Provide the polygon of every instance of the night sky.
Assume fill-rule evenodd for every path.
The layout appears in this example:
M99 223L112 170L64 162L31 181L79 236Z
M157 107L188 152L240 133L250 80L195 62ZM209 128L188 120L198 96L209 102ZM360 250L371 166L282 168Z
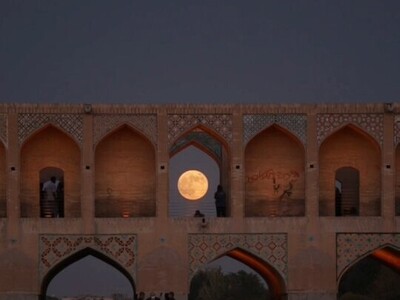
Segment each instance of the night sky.
M89 0L80 1L62 0L0 0L0 102L47 103L268 103L393 102L400 98L400 1L368 0L262 1L226 0L179 1Z

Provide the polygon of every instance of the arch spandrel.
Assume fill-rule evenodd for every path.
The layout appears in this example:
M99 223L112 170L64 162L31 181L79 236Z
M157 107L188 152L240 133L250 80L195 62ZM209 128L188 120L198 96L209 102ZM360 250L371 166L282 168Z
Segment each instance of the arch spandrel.
M232 115L228 114L209 114L205 115L189 114L175 114L171 115L168 115L168 142L170 146L181 136L190 131L196 128L202 128L207 129L214 133L223 140L222 143L229 145L232 141L232 130Z
M383 143L383 114L368 114L364 113L360 114L345 114L340 113L336 114L317 114L317 137L318 145L321 145L325 139L333 133L340 129L350 125L360 128L364 132L365 132L369 135L382 147Z
M195 273L204 266L210 262L236 249L242 249L263 260L276 269L285 282L287 281L287 234L189 234L188 238L189 258L189 280L191 280Z
M291 133L299 139L305 148L307 141L307 116L304 114L269 114L257 115L243 115L243 142L245 146L251 139L264 130L272 125L276 124L285 129Z
M27 139L29 137L36 132L47 126L54 126L73 138L78 145L81 146L83 141L83 118L81 114L46 114L26 113L18 114L18 136L19 144L22 145Z
M384 248L388 246L393 248L400 249L400 233L338 233L336 236L336 242L337 248L336 255L337 265L336 263L337 279L339 279L344 272L353 264L372 252L378 249Z
M124 125L128 125L129 126L143 135L149 140L150 140L153 145L157 145L157 116L154 114L116 114L114 115L98 115L94 116L93 136L95 145L106 136L120 127Z
M40 259L39 264L39 274L41 282L51 269L67 258L87 248L90 248L102 254L121 265L132 277L135 281L136 273L136 266L137 240L136 235L39 235L39 255Z

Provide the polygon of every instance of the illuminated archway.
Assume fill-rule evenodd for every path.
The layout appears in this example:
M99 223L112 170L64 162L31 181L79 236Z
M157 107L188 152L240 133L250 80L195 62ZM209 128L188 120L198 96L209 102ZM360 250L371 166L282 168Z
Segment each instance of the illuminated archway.
M63 170L64 174L65 184L64 189L65 217L80 217L80 195L81 191L80 168L81 161L80 154L80 149L74 139L69 135L60 129L52 125L48 125L43 128L34 134L22 145L21 154L21 171L20 175L21 189L20 197L21 201L21 217L40 217L40 178L39 174L40 170L51 167Z
M155 199L156 191L155 158L155 150L153 144L144 136L127 125L123 125L118 128L103 138L97 145L95 151L95 211L96 217L152 217L156 215Z
M336 213L335 201L336 191L336 171L344 167L358 170L359 174L359 212L351 215L370 216L376 216L380 215L381 209L380 205L381 191L381 153L379 145L373 138L363 131L355 126L348 125L341 128L326 138L320 146L319 155L319 214L322 216L334 216Z
M245 217L303 216L305 213L305 178L304 174L305 156L305 152L303 144L292 134L285 129L277 125L272 125L253 137L246 146L245 153Z

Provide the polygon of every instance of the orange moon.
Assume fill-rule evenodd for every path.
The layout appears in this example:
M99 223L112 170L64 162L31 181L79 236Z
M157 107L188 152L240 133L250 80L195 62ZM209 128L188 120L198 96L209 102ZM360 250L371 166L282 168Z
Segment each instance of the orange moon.
M181 195L185 198L189 200L197 200L203 197L207 193L208 189L208 180L206 176L201 172L197 170L189 170L183 173L182 173L178 180L178 189Z

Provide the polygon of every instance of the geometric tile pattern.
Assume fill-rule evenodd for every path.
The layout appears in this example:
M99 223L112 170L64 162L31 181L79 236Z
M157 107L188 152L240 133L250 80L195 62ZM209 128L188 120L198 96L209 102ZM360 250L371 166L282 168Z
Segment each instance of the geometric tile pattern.
M82 114L58 114L44 113L40 114L32 113L19 113L18 116L18 138L20 144L33 132L47 124L52 124L70 134L76 141L80 145L82 145L83 135L83 119Z
M286 282L287 276L287 234L188 234L188 241L189 263L189 279L200 269L208 263L231 250L238 248L245 250L264 260L277 270Z
M94 143L96 144L106 135L111 131L115 129L124 124L129 125L140 132L144 135L155 145L157 145L157 118L156 114L119 114L111 115L106 114L102 115L94 115Z
M400 141L400 115L395 115L394 130L394 146L396 147Z
M188 131L193 128L200 125L207 128L211 129L225 139L228 144L232 141L232 115L226 114L209 114L205 115L199 114L175 114L171 115L168 115L168 140L170 145L174 142L177 137L183 133Z
M42 280L49 270L63 260L75 253L86 248L91 248L99 252L117 262L135 278L137 245L137 239L135 235L39 235L39 256L40 260L39 265L39 271L40 279Z
M338 233L336 237L337 275L337 279L341 275L344 270L351 265L358 259L363 257L371 252L384 246L390 245L396 247L400 250L400 233Z
M207 148L210 152L214 154L216 158L220 161L222 160L222 148L220 143L210 135L208 133L201 131L193 131L188 134L183 137L184 138L179 139L171 146L170 151L170 155L172 156L192 143L195 142Z
M0 138L4 145L7 145L7 115L5 114L0 114Z
M324 139L336 130L348 124L354 124L368 133L382 146L383 142L383 114L369 114L365 113L357 114L351 114L341 113L339 114L317 114L317 137L318 145L320 145Z
M253 115L243 115L243 141L245 145L255 136L262 131L273 124L277 124L282 127L286 129L293 134L306 146L307 140L307 116L303 114L265 114L259 115L255 114Z

